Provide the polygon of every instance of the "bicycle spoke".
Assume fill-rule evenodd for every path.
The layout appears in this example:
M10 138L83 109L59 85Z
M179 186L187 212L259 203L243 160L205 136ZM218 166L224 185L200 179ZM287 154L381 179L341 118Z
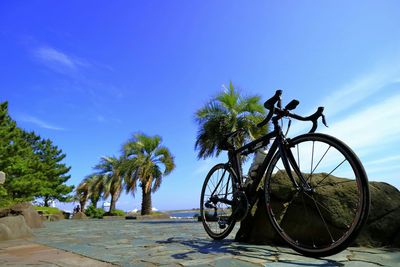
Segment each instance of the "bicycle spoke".
M336 186L337 185L347 183L353 182L356 183L356 180L346 180L348 181L343 181L335 183ZM326 184L321 184L323 185L314 186L314 188L319 188L327 186L333 186L335 185Z
M305 195L309 197L311 199L317 204L321 207L328 212L333 215L333 217L339 216L338 215L338 214L332 211L327 207L319 201L314 198L314 197L310 195L305 192ZM344 223L342 223L345 228L349 228L349 225Z
M313 140L312 147L311 162L310 174L311 176L313 174L312 169L313 171L313 166L314 152L314 146L315 142Z
M299 146L296 146L297 150L297 154L298 162L297 162L299 170L301 170L300 160L299 153Z
M316 186L317 186L329 176L338 168L346 161L348 160L346 159L345 159L339 164L328 174L320 181L318 182Z
M227 186L228 186L230 179L229 175L228 178L225 184L223 184L223 180L222 183L223 185L221 186L218 192L219 195L223 189ZM220 178L223 179L223 178L224 177Z
M328 232L330 237L332 241L333 244L336 241L333 238L333 237L325 220L315 200L313 196L311 196L313 200L319 214L327 231Z
M282 172L282 171L277 165L274 167L278 169L278 172Z
M283 204L284 208L284 211L282 211L279 217L279 221L281 222L285 216L289 207L293 201L296 196L297 196L299 192L296 192L293 196L291 200L286 204L288 205Z
M309 218L309 214L308 211L307 206L304 201L304 196L302 195L303 208L305 209L306 217ZM313 245L314 249L316 247L315 244L314 237L312 234L312 238L311 236Z
M331 147L330 145L323 155L316 165L312 171L313 174L317 168L327 153Z

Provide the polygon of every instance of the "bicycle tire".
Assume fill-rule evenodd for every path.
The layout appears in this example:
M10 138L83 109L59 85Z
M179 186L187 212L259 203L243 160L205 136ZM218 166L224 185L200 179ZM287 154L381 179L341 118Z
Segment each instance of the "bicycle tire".
M214 190L218 190L218 194L224 194L223 190L228 190L229 200L233 201L233 195L236 191L235 184L235 180L234 172L225 164L217 164L209 171L203 184L200 200L200 214L203 225L208 235L215 240L219 240L223 239L230 234L234 227L236 222L235 218L231 218L233 207L226 204L222 203L210 203L211 194ZM215 206L217 210L205 207L207 203ZM220 174L228 174L228 176L219 177ZM220 185L222 185L220 189L214 188L213 187ZM214 214L210 216L210 210L214 210ZM223 181L219 183L219 179L226 179L226 182ZM229 190L229 182L231 186ZM222 187L226 186L226 188Z
M307 177L307 182L310 186L310 190L295 188L289 177L286 169L277 167L283 164L279 151L273 156L265 174L265 180L264 184L266 207L269 220L279 236L293 249L307 256L316 257L330 256L344 250L357 236L368 217L370 202L368 179L362 164L356 155L348 146L338 139L328 135L316 133L309 133L294 138L288 141L287 146L292 153L291 171L295 180L299 182L299 176L293 170L293 159L298 166L303 177ZM317 168L330 169L335 166L331 172L316 172ZM337 177L335 173L345 173L349 177L343 178ZM332 159L337 156L340 161L337 167ZM345 203L345 194L349 194L353 197ZM311 155L311 161L303 160L306 155ZM321 163L324 158L329 159L328 163ZM329 195L329 199L322 197L324 193ZM336 171L345 166L346 170ZM309 172L306 171L311 163ZM308 152L312 147L312 153Z

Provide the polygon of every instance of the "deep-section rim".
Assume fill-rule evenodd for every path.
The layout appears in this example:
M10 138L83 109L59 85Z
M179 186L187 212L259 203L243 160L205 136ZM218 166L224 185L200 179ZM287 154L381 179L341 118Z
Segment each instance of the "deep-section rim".
M348 160L361 186L359 187L361 198L359 211L356 215L357 217L350 230L337 241L341 241L332 246L320 249L312 249L299 246L294 242L289 241L281 231L282 229L275 222L274 216L271 213L268 194L268 189L270 182L269 178L265 183L264 188L266 196L265 196L268 218L276 231L292 248L301 253L309 256L318 257L333 255L345 249L357 236L362 227L366 222L368 215L370 203L370 199L368 185L368 179L364 169L360 161L353 151L345 144L341 141L331 136L317 133L310 134L305 134L290 140L290 144L296 144L307 141L317 141L332 145ZM280 157L279 150L272 158L266 173L267 177L271 176L274 167Z
M208 181L211 177L214 172L219 169L226 169L230 174L232 178L232 191L235 191L234 174L234 173L230 167L223 163L222 163L215 165L208 173L204 182L203 185L200 197L200 215L203 226L208 235L212 238L216 240L220 240L223 239L230 234L234 227L236 223L236 220L232 220L228 227L227 226L226 230L219 234L216 234L208 227L207 222L204 211L204 195L207 185Z

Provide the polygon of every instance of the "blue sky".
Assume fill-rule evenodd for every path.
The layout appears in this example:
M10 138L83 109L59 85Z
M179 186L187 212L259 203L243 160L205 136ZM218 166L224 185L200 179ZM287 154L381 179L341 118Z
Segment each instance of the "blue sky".
M258 94L265 100L278 88L284 89L284 100L299 99L298 113L312 113L318 105L325 106L329 129L320 129L344 140L357 152L364 163L370 180L385 181L400 188L400 20L398 14L400 3L396 1L132 1L8 1L2 1L0 7L0 101L9 101L10 114L20 126L51 139L67 154L66 163L72 166L70 184L78 184L92 169L102 155L119 155L122 143L137 131L160 135L175 157L177 166L174 172L165 178L161 189L153 195L153 205L161 210L198 207L200 190L204 177L213 164L224 159L197 160L194 148L197 126L194 121L194 112L231 81L246 94ZM123 195L116 206L121 209L128 210L140 207L140 193L135 198Z

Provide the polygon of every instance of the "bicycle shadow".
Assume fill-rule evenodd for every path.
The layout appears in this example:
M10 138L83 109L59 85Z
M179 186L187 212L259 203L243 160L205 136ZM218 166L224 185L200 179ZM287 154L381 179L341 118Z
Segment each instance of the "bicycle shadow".
M165 240L155 242L161 244L175 244L184 245L191 248L192 250L186 252L173 254L170 256L176 259L188 259L190 254L200 253L203 254L215 254L216 256L219 254L229 254L235 256L247 255L252 252L256 252L252 248L247 246L233 245L234 244L233 240L226 240L212 241L208 239L195 238L187 239L180 237L172 237ZM278 255L278 251L265 249L262 251L265 253L264 256L274 256ZM251 256L256 256L255 254Z
M190 259L190 255L198 253L205 254L212 254L218 257L224 255L228 254L233 256L246 257L263 260L267 259L273 261L289 265L306 266L343 266L343 264L334 260L324 259L319 259L325 262L319 263L314 263L284 260L279 260L279 256L283 254L292 255L295 257L302 257L306 260L307 258L295 252L289 252L287 251L283 252L274 247L270 247L235 242L231 239L215 240L196 238L187 239L182 237L171 237L166 240L155 241L159 244L174 244L183 245L192 249L190 251L171 254L172 258L182 260Z

